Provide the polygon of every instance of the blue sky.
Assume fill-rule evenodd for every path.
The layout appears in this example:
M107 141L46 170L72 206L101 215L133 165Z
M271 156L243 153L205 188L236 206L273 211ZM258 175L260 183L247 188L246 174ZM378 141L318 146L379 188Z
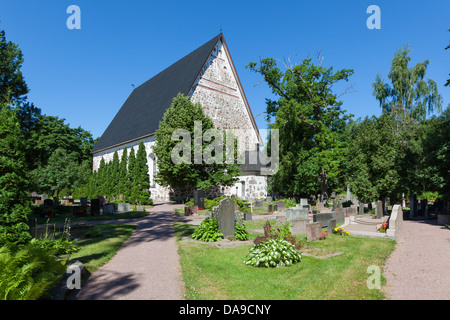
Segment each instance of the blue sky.
M412 64L430 59L426 77L436 81L446 107L450 102L450 88L443 86L450 73L450 50L444 50L450 39L450 0L416 1L347 0L285 1L177 1L47 0L43 1L23 0L0 0L0 28L6 31L7 40L17 43L22 50L25 60L22 70L30 90L27 98L46 114L65 118L72 128L80 126L97 137L101 135L133 89L131 84L138 86L218 34L221 28L259 128L267 127L264 120L265 98L273 95L258 75L244 68L248 63L267 57L281 59L291 56L292 61L299 63L309 55L313 60L319 50L324 58L323 65L337 70L345 68L354 69L354 75L349 79L355 91L341 97L344 109L358 117L379 115L381 110L372 93L372 84L378 72L386 79L393 56L397 49L408 43L411 47ZM365 24L370 15L365 11L370 4L381 8L381 30L369 30ZM69 30L65 24L70 15L66 11L71 4L81 7L81 30ZM340 94L346 86L336 86L335 93Z

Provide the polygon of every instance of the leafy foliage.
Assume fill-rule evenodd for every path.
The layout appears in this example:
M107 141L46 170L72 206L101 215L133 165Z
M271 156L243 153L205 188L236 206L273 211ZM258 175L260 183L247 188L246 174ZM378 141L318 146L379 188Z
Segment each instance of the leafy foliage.
M179 94L173 100L171 105L165 113L162 121L160 122L159 127L155 134L156 139L156 143L153 149L158 162L158 172L156 176L156 180L160 185L169 186L174 189L193 190L197 188L207 190L214 186L229 186L234 184L240 172L238 164L226 164L226 153L223 151L223 160L212 163L206 163L203 158L200 162L196 161L194 150L200 148L199 143L195 141L195 136L203 136L208 129L215 129L214 125L211 119L205 115L204 111L200 104L193 104L188 97ZM174 141L172 135L176 129L183 129L190 133L190 140L186 139L180 142ZM172 152L182 145L185 150L190 150L190 152L182 150L178 155L186 160L176 164L172 160ZM202 140L201 145L202 154L210 147L210 143ZM194 122L201 122L201 132L194 132L197 130Z
M6 103L0 103L0 246L5 244L14 242L25 243L31 238L28 232L27 217L31 212L27 196L28 181L26 179L26 169L24 157L24 143L20 138L20 130L15 110L11 110Z
M397 51L392 62L390 71L388 75L392 85L385 83L381 76L377 75L375 82L373 84L373 93L379 102L384 114L389 114L396 113L398 116L409 115L418 120L425 120L427 113L431 112L434 110L441 111L442 103L442 97L438 92L436 82L431 79L424 79L429 62L428 60L418 63L412 68L408 68L408 64L412 58L408 55L411 50L409 46L405 46Z
M13 248L9 246L4 246L0 248L0 270L3 270L0 274L0 300L35 300L44 297L65 271L64 263L55 257L55 251L44 248L39 243L31 242L30 243Z
M348 81L354 70L346 69L335 72L330 68L312 64L310 59L304 59L301 64L293 66L289 62L285 63L286 70L282 72L273 58L260 59L259 65L253 62L248 65L249 69L262 75L274 94L279 98L276 100L266 99L268 119L275 116L275 122L271 125L271 129L279 129L279 168L272 180L273 191L290 196L313 193L320 188L322 194L328 191L328 179L342 179L340 167L346 145L340 138L340 134L343 130L348 117L341 108L342 103L332 91L332 86L341 81Z
M221 240L223 237L223 233L219 232L218 221L212 218L206 218L195 230L192 236L193 239L208 242L213 242Z
M249 234L246 228L246 226L244 222L240 223L237 220L235 223L235 239L239 241L245 241L249 239Z
M250 265L256 267L267 267L289 266L296 263L301 262L301 255L290 242L282 239L268 239L268 240L254 246L250 251L244 262L246 265Z

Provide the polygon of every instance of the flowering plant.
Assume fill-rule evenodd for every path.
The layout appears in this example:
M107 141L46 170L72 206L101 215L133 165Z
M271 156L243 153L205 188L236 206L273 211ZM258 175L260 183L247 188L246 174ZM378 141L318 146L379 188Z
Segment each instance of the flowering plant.
M319 235L319 240L323 240L326 239L327 235L328 235L327 232L321 232L320 237Z
M386 233L386 231L388 227L388 222L386 221L381 224L378 224L377 227L377 231L379 232Z
M343 235L348 235L350 234L349 231L347 231L342 228L333 228L333 232L334 234Z

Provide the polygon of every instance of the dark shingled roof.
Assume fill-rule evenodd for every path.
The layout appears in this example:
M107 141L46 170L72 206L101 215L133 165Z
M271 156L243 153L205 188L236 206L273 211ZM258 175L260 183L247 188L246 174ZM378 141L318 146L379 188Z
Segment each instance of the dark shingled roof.
M158 74L135 89L130 95L96 144L92 150L93 153L153 134L157 130L165 112L169 108L173 98L179 93L187 95L190 89L214 48L216 44L223 35L220 34L215 37L197 49Z

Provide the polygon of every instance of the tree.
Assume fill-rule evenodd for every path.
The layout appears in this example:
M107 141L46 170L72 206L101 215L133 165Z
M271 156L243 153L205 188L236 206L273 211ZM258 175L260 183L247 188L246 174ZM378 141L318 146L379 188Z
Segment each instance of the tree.
M6 40L5 31L0 29L0 103L3 103L19 105L26 99L26 95L28 92L28 88L24 80L21 70L21 66L23 62L23 55L18 45Z
M296 195L308 195L319 190L322 195L327 195L329 179L340 179L340 166L343 159L345 144L339 137L340 133L344 130L346 122L349 118L341 108L342 103L332 91L332 86L341 81L348 81L354 70L346 69L334 72L332 67L328 68L311 63L311 59L304 59L301 64L293 66L289 59L284 64L286 71L282 72L273 58L260 59L259 65L253 62L248 65L249 69L262 75L264 80L278 99L276 100L266 99L267 106L266 111L268 118L275 117L275 121L271 128L279 130L279 148L280 160L279 169L273 178L273 186L274 190L291 196Z
M6 103L0 102L0 246L13 242L23 243L28 241L31 237L28 231L27 218L31 211L27 197L27 192L28 182L26 179L26 169L24 155L24 143L20 136L20 127L16 115L16 111L11 109Z
M445 85L446 86L450 86L450 79L448 79ZM450 48L450 44L444 49L446 50ZM448 31L450 32L450 28Z
M94 145L94 140L91 133L82 129L81 127L76 128L72 128L65 123L65 119L61 119L56 116L38 116L38 120L28 134L26 159L30 170L40 167L44 167L50 157L56 149L61 148L65 149L69 153L76 153L77 162L80 163L84 160L93 161L90 152Z
M75 152L69 153L64 148L57 148L50 157L46 166L38 168L32 171L31 175L32 179L32 185L37 192L48 193L58 197L62 189L66 188L72 190L77 183L80 176L80 167L77 162L77 156Z
M419 191L437 192L445 198L450 200L450 110L450 106L438 117L433 117L422 124L419 130L419 143L421 147L421 163L418 169L418 179L420 182L420 187Z
M149 204L150 192L149 190L150 186L147 161L147 156L144 145L142 139L139 144L138 150L136 154L136 158L133 165L131 174L132 178L131 195L130 197L133 203L138 204Z
M378 118L374 117L370 118L367 117L355 127L351 137L352 142L349 146L347 158L349 158L349 178L352 191L360 201L369 202L388 197L395 198L399 198L402 192L411 189L410 175L405 172L405 163L418 157L416 153L414 158L409 156L414 150L414 145L403 145L403 140L414 141L413 136L417 130L416 126L412 126L410 131L404 131L409 137L400 136L395 134L396 128L396 121L393 115L384 114Z
M409 55L410 49L409 45L399 49L394 56L388 76L392 84L385 83L379 74L376 76L376 80L373 84L373 94L379 102L384 114L395 114L400 120L405 116L410 116L414 119L421 121L425 120L427 114L434 111L441 111L442 103L442 97L438 92L436 82L431 79L424 79L429 62L429 59L416 64L412 69L407 66L411 59Z
M122 193L123 197L126 194L127 182L126 183L127 175L127 164L128 160L127 149L126 146L123 151L119 167L118 177L117 194L119 197Z
M156 180L160 185L190 192L197 188L207 190L214 186L232 186L236 181L236 177L240 174L239 167L235 162L225 161L227 152L223 152L223 147L226 143L227 136L222 140L221 149L222 153L213 151L209 152L218 160L208 164L202 156L202 161L195 160L196 155L195 153L196 147L200 154L208 154L212 144L216 143L220 146L220 139L224 137L223 132L220 130L211 142L205 141L204 137L207 130L214 130L215 128L211 119L205 115L204 111L199 103L193 104L188 97L178 94L172 101L171 105L165 113L158 129L155 134L156 139L156 143L153 149L157 159L158 169ZM188 133L189 139L181 141L176 141L172 140L172 135L176 129L183 129ZM172 160L172 152L178 148L183 142L186 152L180 150L179 156L183 157L187 161L181 161L175 164ZM195 125L196 120L201 124L201 132ZM201 141L195 141L195 136L201 137ZM219 157L223 154L223 158Z

